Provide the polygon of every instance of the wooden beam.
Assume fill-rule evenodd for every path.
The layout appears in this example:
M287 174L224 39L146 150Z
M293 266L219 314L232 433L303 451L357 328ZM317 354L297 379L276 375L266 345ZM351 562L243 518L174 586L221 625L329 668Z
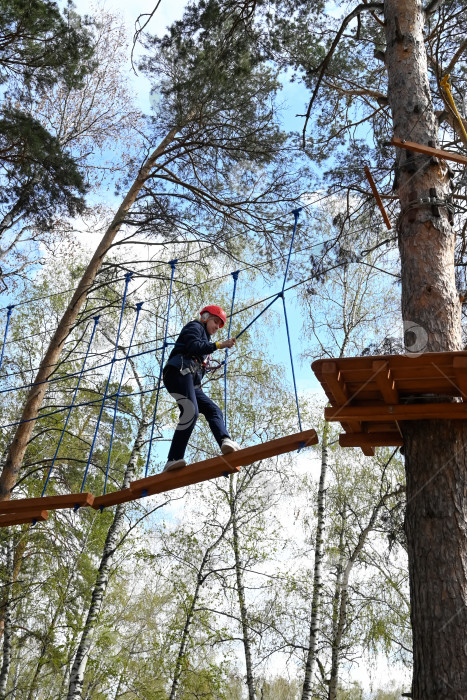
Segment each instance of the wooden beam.
M386 404L394 404L399 403L399 396L391 370L387 361L383 360L376 360L372 362L372 368L375 373L374 378Z
M467 401L467 357L463 356L458 357L453 357L453 366L455 378L455 382L461 394L464 401Z
M48 509L49 510L69 508L74 508L76 505L80 507L91 506L95 497L90 493L76 493L70 494L51 496L46 496L38 498L29 498L6 501L0 503L0 513L15 512L19 512L29 510L34 508L42 510Z
M8 527L6 526L21 524L44 521L48 518L48 510L38 510L36 511L25 511L21 513L15 513L3 515L0 516L0 527Z
M427 155L449 160L465 165L467 165L467 157L460 154L458 154L409 141L403 140L397 137L393 137L391 142L394 146Z
M128 488L117 491L105 494L94 498L94 500L91 506L93 509L98 510L102 507L107 507L131 501L135 499L135 494Z
M131 482L130 489L136 499L143 494L151 495L197 483L227 474L238 472L241 466L246 466L255 462L318 443L318 438L315 430L305 431L257 445L245 448L227 455L220 455L210 459L201 461L180 469L162 473Z
M321 366L322 379L325 383L334 398L337 405L346 405L349 401L349 394L341 372L338 368L336 362L332 361L324 361ZM360 433L361 431L361 424L357 421L349 421L347 427L348 431ZM373 456L369 452L366 456Z
M132 482L130 485L134 500L141 497L153 495L220 477L224 475L234 474L240 471L240 467L232 466L229 462L230 454L225 457L216 457L211 460L206 460L188 466L184 468L158 474Z
M347 403L348 399L348 393L341 373L337 366L336 362L332 361L324 361L321 366L321 370L322 376L333 396L337 405L342 405Z
M362 447L369 446L373 447L380 446L402 446L403 442L401 435L398 432L392 431L387 432L364 433L339 434L339 443L341 447Z
M392 229L391 223L379 194L368 166L365 165L364 168L365 173L373 194L380 210L386 225L388 229Z
M362 406L330 407L325 407L325 420L332 421L346 422L354 420L373 422L386 421L390 419L395 421L408 420L443 420L450 419L467 420L467 403L436 403L432 404L386 405L379 404Z

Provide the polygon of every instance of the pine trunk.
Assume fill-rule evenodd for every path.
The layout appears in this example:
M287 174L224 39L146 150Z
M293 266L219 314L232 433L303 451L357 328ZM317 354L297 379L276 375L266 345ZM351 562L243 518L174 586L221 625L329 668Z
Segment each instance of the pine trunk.
M68 336L73 327L105 257L123 223L125 216L130 209L149 176L158 158L175 138L179 128L173 128L145 162L128 192L104 235L74 293L69 305L60 321L43 359L35 379L35 384L31 389L22 412L20 423L10 446L0 478L0 502L11 499L11 491L16 483L26 449L32 434L37 416L48 386L47 379L54 370Z
M84 681L84 677L97 622L98 616L101 610L105 594L108 584L110 571L124 524L124 516L126 504L118 504L116 508L113 520L108 531L98 571L91 598L91 602L87 617L71 670L67 700L81 700ZM144 436L147 426L146 420L141 420L123 481L122 488L128 488L135 473L138 458L144 442Z
M243 570L241 561L236 509L236 500L234 492L234 483L235 475L230 475L230 501L232 525L233 537L233 546L235 561L235 567L237 586L237 593L239 604L242 632L246 669L246 676L249 700L255 700L255 686L251 653L251 646L249 634L249 628L243 579Z
M316 649L320 618L322 579L322 567L324 555L324 537L323 539L325 520L325 489L328 460L328 442L329 424L325 423L322 437L321 456L321 468L317 502L317 525L315 545L313 585L313 592L311 610L310 633L307 657L305 665L304 681L301 700L311 700L313 667L316 659Z
M467 560L466 533L467 511L466 456L467 424L463 421L411 421L401 425L404 441L407 482L407 506L405 526L408 543L414 657L413 700L439 700L465 697L467 685L467 647L464 642L467 625ZM402 148L398 154L397 193L400 200L399 242L402 280L402 313L405 324L408 352L461 350L461 307L455 283L454 258L455 233L450 224L446 207L420 203L420 198L427 198L435 192L437 200L444 200L449 192L449 175L445 164L424 156L413 157ZM438 146L438 125L434 114L428 78L426 53L423 34L425 18L422 6L417 0L385 0L386 61L388 72L388 95L393 117L395 136L427 145Z

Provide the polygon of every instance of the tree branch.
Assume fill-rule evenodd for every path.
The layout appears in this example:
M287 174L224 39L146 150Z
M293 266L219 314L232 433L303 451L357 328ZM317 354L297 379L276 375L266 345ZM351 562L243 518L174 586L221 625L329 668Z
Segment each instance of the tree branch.
M370 2L372 3L358 5L343 21L339 30L336 35L329 51L319 68L319 75L311 98L307 110L305 122L302 133L303 147L305 147L305 136L307 124L310 118L311 110L326 70L331 60L344 31L350 22L364 11L373 10L384 11L384 4L380 2Z

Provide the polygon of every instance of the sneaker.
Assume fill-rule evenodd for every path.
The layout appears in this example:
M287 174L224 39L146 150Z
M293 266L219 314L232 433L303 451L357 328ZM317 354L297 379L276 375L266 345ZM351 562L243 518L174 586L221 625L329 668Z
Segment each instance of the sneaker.
M240 450L240 445L234 441L229 438L224 438L221 445L221 450L222 454L226 455L232 453L232 452Z
M173 470L179 469L187 466L187 462L183 459L179 459L175 460L168 460L164 467L163 472L167 472Z

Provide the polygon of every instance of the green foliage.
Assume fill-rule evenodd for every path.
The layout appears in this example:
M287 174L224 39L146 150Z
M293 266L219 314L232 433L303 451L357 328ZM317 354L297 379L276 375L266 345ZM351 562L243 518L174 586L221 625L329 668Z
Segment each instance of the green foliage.
M62 148L57 138L53 137L34 117L20 110L6 107L0 113L0 154L3 176L0 187L0 201L5 210L9 212L7 226L11 224L11 220L19 216L26 216L39 228L45 230L51 225L51 216L62 212L74 215L84 210L84 204L81 196L86 192L86 186L76 163Z
M0 0L0 82L5 83L13 78L29 88L34 87L44 89L51 86L59 80L70 86L79 84L91 67L92 49L86 26L74 11L73 4L69 2L62 16L56 3L50 0Z

